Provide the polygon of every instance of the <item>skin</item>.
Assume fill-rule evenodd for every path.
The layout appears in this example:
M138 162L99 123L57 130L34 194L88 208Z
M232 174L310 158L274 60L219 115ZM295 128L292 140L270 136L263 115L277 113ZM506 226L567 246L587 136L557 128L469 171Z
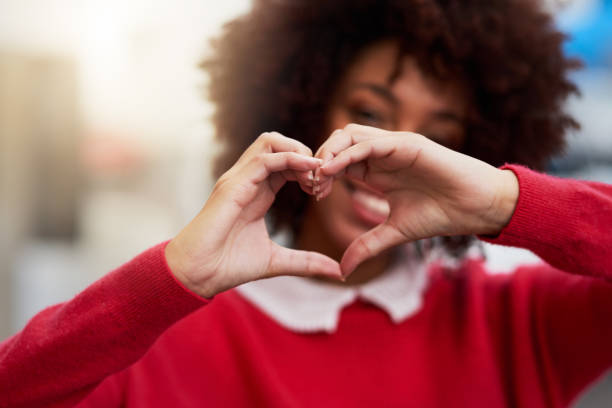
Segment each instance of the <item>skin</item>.
M500 170L481 161L447 148L417 133L405 132L391 132L379 129L352 124L333 134L318 151L317 156L325 158L320 170L320 198L331 194L334 179L340 176L366 184L382 193L389 203L390 211L387 220L354 239L341 257L341 267L343 276L350 274L363 262L394 246L424 238L446 235L496 235L508 224L516 206L519 190L518 181L511 170Z
M330 129L339 128L324 141L315 155L301 143L277 133L264 133L247 149L234 166L219 179L203 209L167 246L165 254L170 269L187 288L206 298L248 281L279 275L322 276L332 280L344 280L355 271L354 283L367 280L382 273L389 260L389 249L397 245L432 236L473 234L496 235L507 225L514 211L519 192L518 181L511 171L497 169L481 161L457 152L465 137L462 120L466 107L466 93L455 83L442 84L424 76L409 58L402 59L402 71L395 82L388 84L389 68L395 66L395 45L391 42L382 42L364 50L345 76L332 103L329 114ZM279 189L287 182L298 182L305 193L313 194L317 200L310 205L303 232L298 239L299 250L283 248L271 241L265 226L264 217ZM357 186L387 202L387 214L376 224L350 209L351 191ZM369 126L349 123L360 122Z
M382 41L364 49L347 72L334 97L330 107L328 132L325 138L335 129L341 129L352 122L393 131L405 130L422 134L441 144L454 149L460 149L465 138L463 122L468 103L467 93L455 82L442 83L426 76L419 70L414 61L408 57L402 58L400 75L393 82L388 83L397 62L397 45L392 41ZM299 248L317 251L339 261L351 242L374 226L360 219L351 208L351 188L343 177L335 181L332 191L326 199L317 203L313 200L307 210L304 226L296 242ZM346 284L361 284L383 273L390 261L392 253L385 253L363 264L347 278Z
M310 149L301 143L277 133L264 133L246 150L233 167L220 177L202 210L165 248L166 261L177 279L189 289L206 298L250 280L289 274L301 276L322 275L339 279L341 275L338 263L326 256L315 252L287 249L271 241L266 228L264 217L281 187L288 181L296 181L308 186L307 190L312 190L311 173L320 166L321 161L312 157Z

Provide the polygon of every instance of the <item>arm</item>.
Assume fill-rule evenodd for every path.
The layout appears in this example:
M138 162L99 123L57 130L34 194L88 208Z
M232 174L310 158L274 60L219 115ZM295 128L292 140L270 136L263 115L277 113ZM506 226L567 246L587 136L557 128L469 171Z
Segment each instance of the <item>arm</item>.
M320 181L317 187L319 200L329 194L335 177L353 178L366 183L386 196L391 210L387 220L355 240L346 251L341 264L345 274L350 273L358 264L392 246L429 237L455 235L478 235L483 239L494 243L524 247L532 250L554 266L569 272L605 277L612 274L609 267L612 253L612 221L611 186L600 183L561 179L536 173L520 166L507 166L497 169L479 160L443 147L420 135L407 132L393 132L357 125L351 125L333 133L316 154L326 162L320 169Z
M392 210L386 222L356 239L347 249L342 262L343 271L349 274L355 265L395 244L438 235L475 234L490 242L529 248L552 265L569 273L563 273L546 265L518 269L512 276L495 275L486 280L488 302L485 308L489 319L490 335L499 350L500 368L515 388L508 390L518 395L546 393L551 405L565 405L587 384L612 364L612 325L609 320L612 306L612 186L596 183L560 179L544 175L513 165L496 169L480 161L442 147L418 135L405 132L393 132L353 125L334 133L316 154L327 162L321 169L319 198L323 198L332 187L331 179L339 176L360 179L385 194ZM538 384L524 383L526 378L533 379L534 369L541 380Z
M418 134L407 132L394 132L352 124L333 133L317 152L317 156L323 159L324 163L318 172L317 199L325 198L330 192L335 178L342 177L363 182L386 197L391 212L385 221L354 240L345 251L341 263L342 271L346 275L352 272L363 261L393 246L421 239L439 236L486 234L495 236L506 225L512 215L518 196L518 181L510 170L500 170L484 162L444 147Z
M268 133L261 136L247 149L234 166L220 178L201 212L169 243L151 249L99 281L69 302L46 309L33 318L24 330L0 345L0 406L73 406L106 377L130 365L142 356L160 334L175 322L206 302L203 298L210 298L222 291L248 281L284 274L308 276L319 274L340 278L340 269L338 263L321 254L284 248L271 241L267 232L264 218L278 191L289 179L308 184L312 179L312 172L321 164L307 147L300 143L276 133Z
M164 256L165 243L148 250L96 282L69 302L50 307L37 314L22 331L0 344L0 407L40 406L72 406L87 394L104 378L128 366L140 358L163 331L178 320L206 303L205 299L187 291L173 276L166 263Z
M530 249L555 268L571 273L564 273L545 265L518 268L511 276L496 276L491 281L490 303L487 307L494 336L500 335L497 343L503 345L500 355L507 359L517 383L532 376L520 374L525 370L536 369L550 399L564 406L569 404L583 389L612 365L612 325L609 320L612 309L612 204L612 186L600 183L561 179L537 173L520 166L506 166L515 173L520 183L520 193L516 209L508 225L494 238L485 238L487 242ZM531 358L508 357L530 354ZM536 367L529 367L529 361L538 362ZM522 384L526 389L534 385Z

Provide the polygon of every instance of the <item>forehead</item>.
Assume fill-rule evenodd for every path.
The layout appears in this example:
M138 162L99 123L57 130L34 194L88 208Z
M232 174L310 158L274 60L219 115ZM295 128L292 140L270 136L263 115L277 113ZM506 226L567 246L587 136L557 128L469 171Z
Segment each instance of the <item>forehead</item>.
M466 99L467 93L461 83L457 80L442 81L426 74L419 68L414 59L409 56L403 56L398 59L398 46L394 41L390 40L373 44L360 52L353 63L348 69L342 81L341 87L346 93L353 87L360 84L375 84L381 86L388 87L392 93L401 105L417 103L424 108L435 110L447 110L464 111L466 106ZM399 75L391 81L390 80L399 65Z

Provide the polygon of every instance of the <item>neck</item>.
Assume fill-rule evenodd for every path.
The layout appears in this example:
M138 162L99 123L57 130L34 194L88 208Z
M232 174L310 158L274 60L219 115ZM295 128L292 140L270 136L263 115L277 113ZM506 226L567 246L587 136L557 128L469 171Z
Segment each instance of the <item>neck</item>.
M309 213L313 210L309 209L306 218L308 221L303 224L301 232L296 238L295 244L298 249L318 252L328 256L339 262L346 248L341 247L334 242L325 227L316 222L310 222L318 219L318 217L311 217ZM391 260L391 254L389 250L375 257L370 259L361 264L352 274L348 276L345 282L341 282L325 277L313 277L313 279L339 285L357 285L365 283L384 273L388 266Z

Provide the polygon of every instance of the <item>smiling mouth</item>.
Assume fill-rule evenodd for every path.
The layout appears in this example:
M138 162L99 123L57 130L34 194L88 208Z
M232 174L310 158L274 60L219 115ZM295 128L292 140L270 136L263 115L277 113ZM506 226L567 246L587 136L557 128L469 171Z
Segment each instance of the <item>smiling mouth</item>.
M379 193L374 191L366 186L358 185L357 184L345 179L343 182L350 194L352 207L356 216L361 222L370 226L378 225L386 220L390 212L390 206L386 199Z

